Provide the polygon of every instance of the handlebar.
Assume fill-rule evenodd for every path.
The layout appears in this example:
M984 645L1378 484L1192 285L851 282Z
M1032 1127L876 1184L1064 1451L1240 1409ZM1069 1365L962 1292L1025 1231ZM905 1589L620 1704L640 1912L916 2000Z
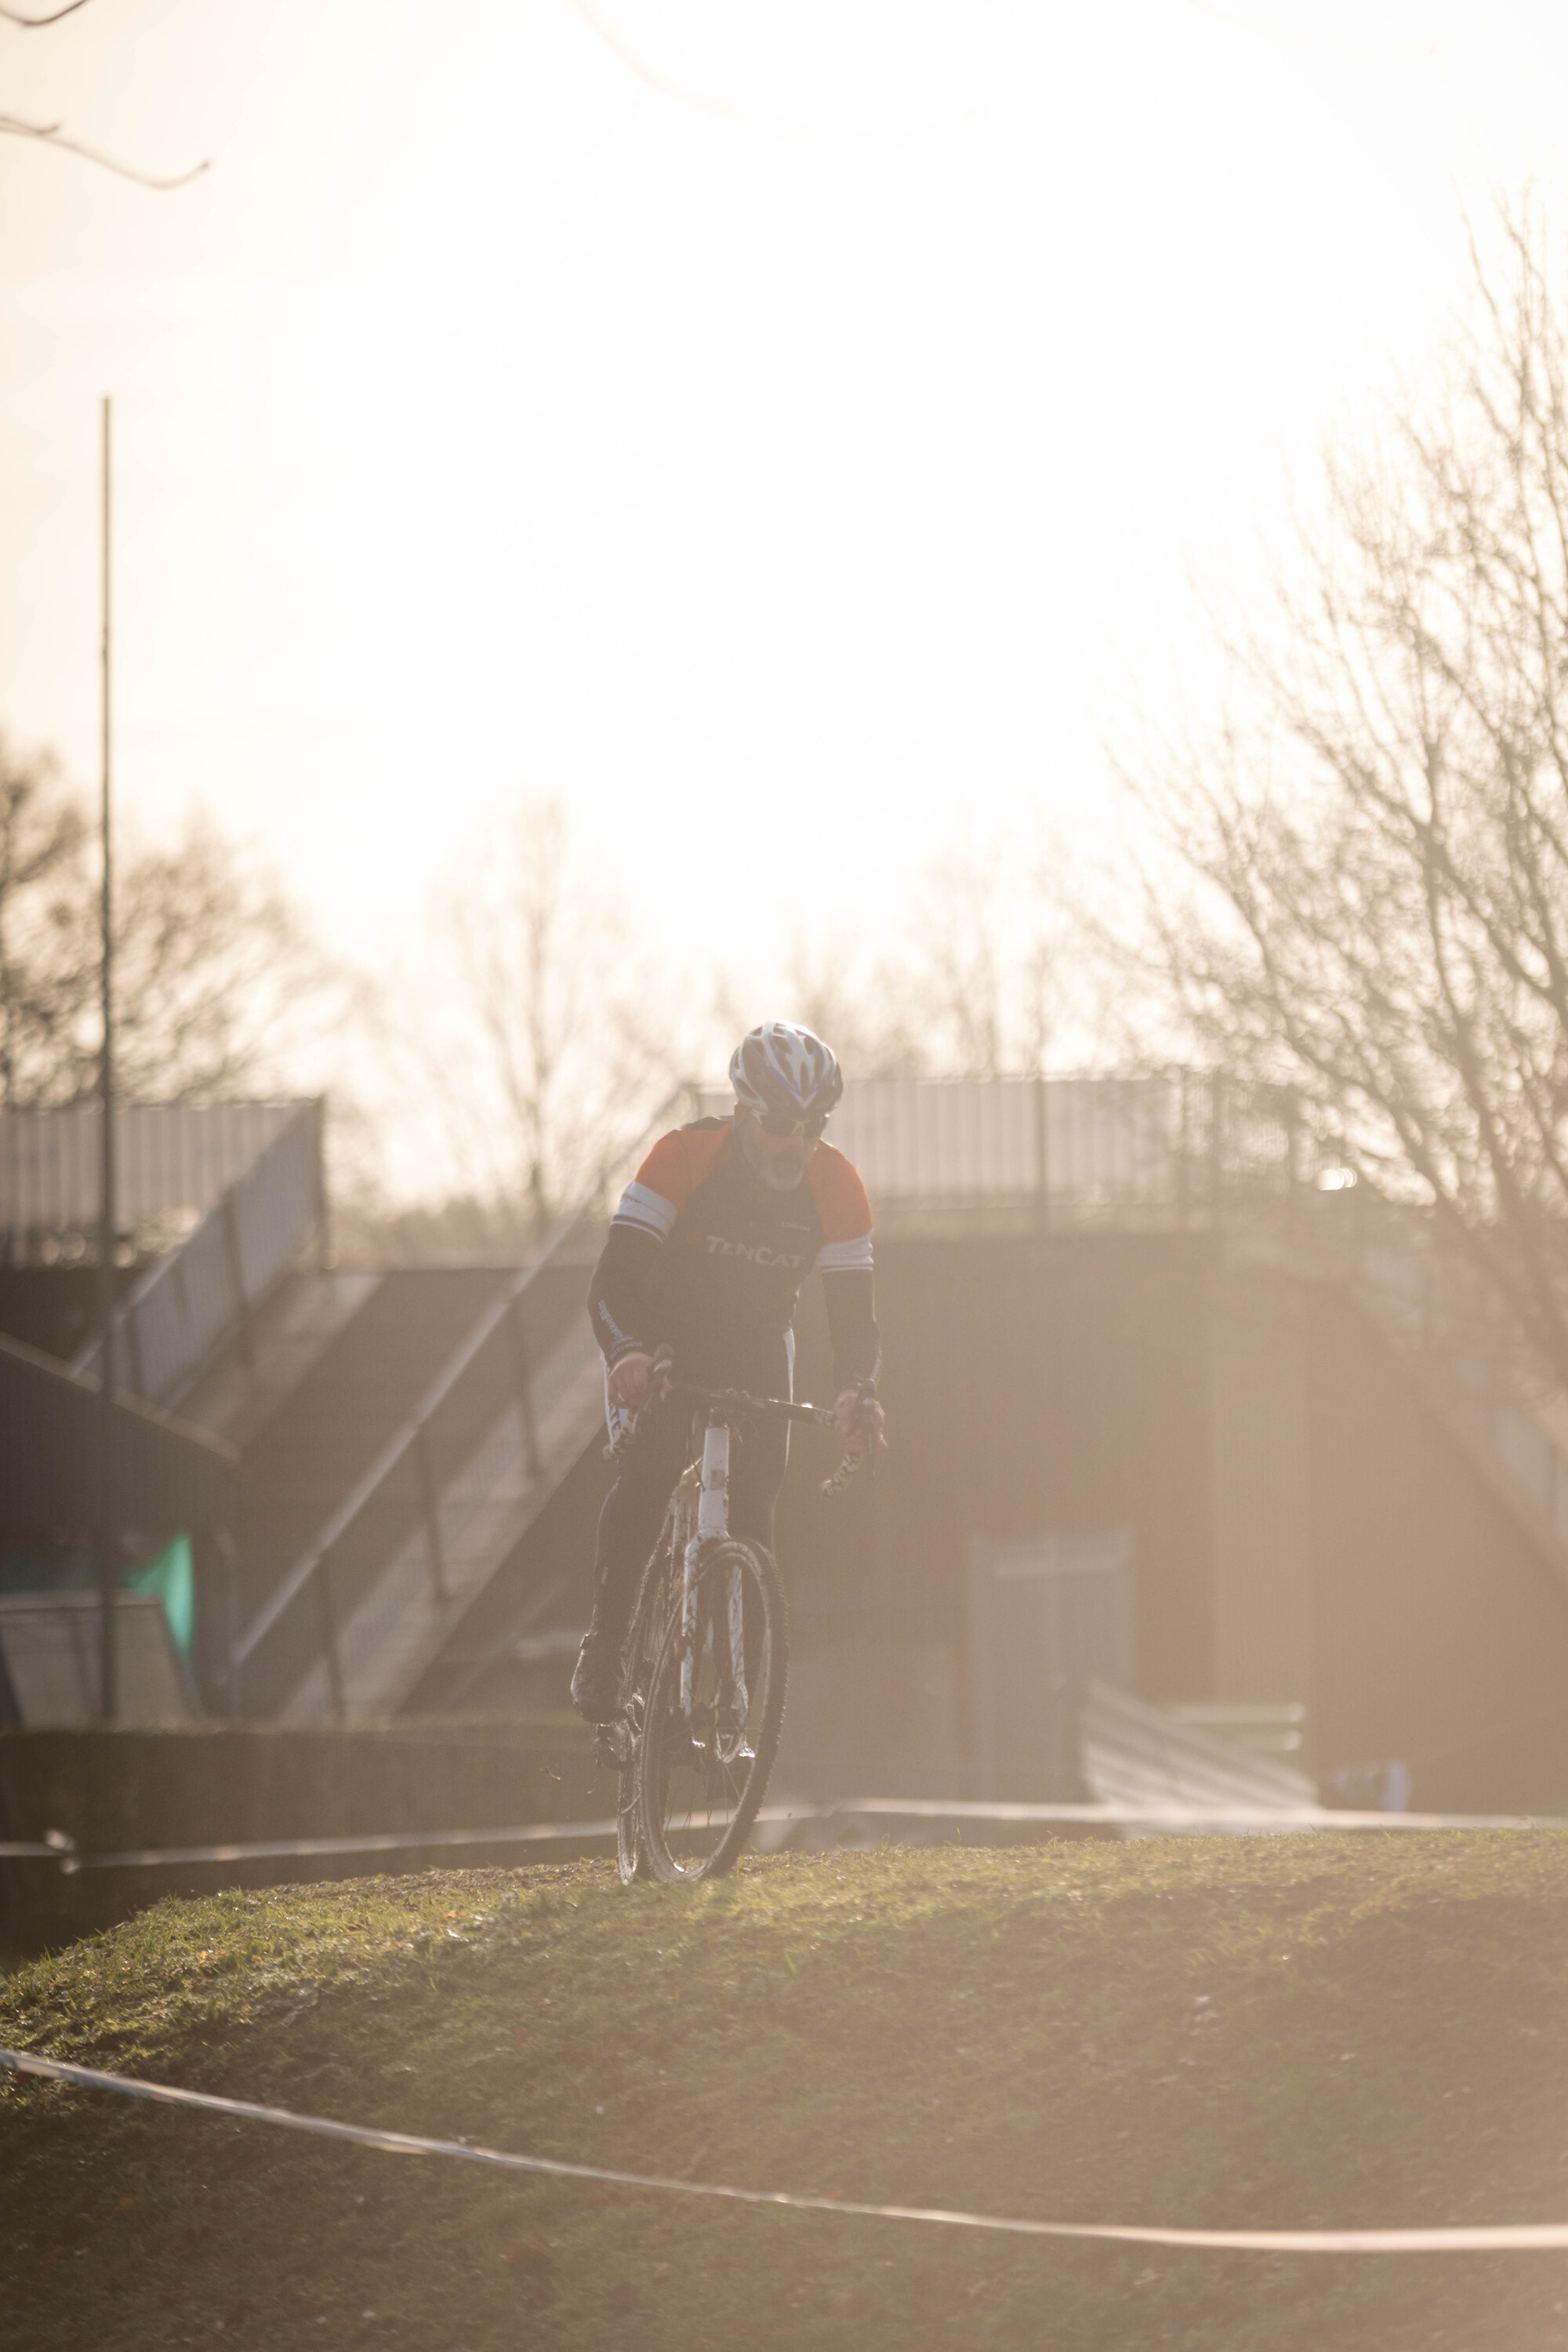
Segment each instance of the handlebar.
M689 1383L668 1381L662 1385L660 1395L686 1400L700 1407L740 1419L759 1413L786 1418L828 1428L838 1428L837 1415L831 1408L770 1397L759 1397L736 1390L714 1390Z
M619 1461L632 1443L644 1412L667 1399L687 1401L710 1417L721 1417L732 1426L758 1414L794 1420L844 1434L835 1409L785 1399L755 1396L735 1389L713 1389L668 1378L674 1357L662 1349L652 1360L647 1398L605 1450L608 1457ZM853 1477L861 1474L875 1476L875 1444L867 1444L857 1454L847 1449L838 1468L820 1486L824 1496L840 1494ZM863 1379L857 1382L861 1409L875 1402L875 1383Z

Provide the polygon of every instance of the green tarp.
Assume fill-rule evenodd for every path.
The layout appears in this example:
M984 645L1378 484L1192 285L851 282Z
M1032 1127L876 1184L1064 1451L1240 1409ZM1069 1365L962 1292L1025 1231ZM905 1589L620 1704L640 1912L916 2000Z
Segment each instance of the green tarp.
M79 1539L14 1544L0 1549L0 1594L24 1594L89 1591L96 1585L96 1552L90 1542ZM192 1657L195 1633L195 1567L190 1535L177 1533L156 1556L128 1567L121 1576L122 1588L160 1597L173 1640L187 1661Z
M195 1629L195 1574L191 1538L180 1533L153 1559L126 1572L121 1580L126 1588L144 1593L155 1593L161 1598L172 1637L187 1661L192 1655Z

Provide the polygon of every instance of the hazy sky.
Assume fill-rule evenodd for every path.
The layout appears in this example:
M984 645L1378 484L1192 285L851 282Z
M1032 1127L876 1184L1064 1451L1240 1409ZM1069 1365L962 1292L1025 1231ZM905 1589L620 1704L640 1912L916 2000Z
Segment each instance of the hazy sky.
M487 808L524 789L565 794L595 853L671 942L700 933L733 962L762 955L792 914L882 907L966 811L1090 817L1103 790L1097 741L1127 673L1182 634L1184 567L1223 563L1276 509L1279 467L1426 345L1462 276L1457 200L1535 171L1559 185L1552 127L1568 101L1568 14L1560 7L1265 0L96 0L53 32L0 29L0 101L157 170L214 158L194 188L157 196L18 141L0 142L0 719L23 740L56 743L84 782L95 775L97 397L115 394L119 437L119 779L124 809L156 832L199 798L226 827L263 839L344 944L369 953L412 922L428 875ZM639 79L615 41L695 102Z

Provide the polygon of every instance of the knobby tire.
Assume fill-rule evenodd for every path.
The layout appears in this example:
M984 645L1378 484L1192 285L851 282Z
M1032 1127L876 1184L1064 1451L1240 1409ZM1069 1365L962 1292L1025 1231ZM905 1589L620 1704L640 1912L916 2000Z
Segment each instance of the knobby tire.
M745 1726L754 1755L729 1806L727 1821L710 1851L683 1857L682 1852L705 1833L689 1822L667 1820L672 1771L695 1772L683 1758L690 1738L679 1701L681 1622L679 1594L663 1632L648 1690L636 1763L638 1832L653 1877L688 1883L725 1874L733 1868L746 1844L767 1788L782 1730L788 1672L787 1612L782 1582L772 1557L763 1547L728 1538L711 1547L699 1570L700 1619L733 1566L742 1570L748 1612L754 1601L761 1619L754 1626L748 1612L745 1640L749 1695L753 1670L765 1675L764 1696Z
M641 1830L639 1808L640 1756L647 1713L647 1699L670 1594L674 1519L673 1505L667 1512L660 1538L643 1571L622 1669L623 1711L630 1753L618 1774L616 1816L617 1871L623 1883L651 1879L654 1874Z

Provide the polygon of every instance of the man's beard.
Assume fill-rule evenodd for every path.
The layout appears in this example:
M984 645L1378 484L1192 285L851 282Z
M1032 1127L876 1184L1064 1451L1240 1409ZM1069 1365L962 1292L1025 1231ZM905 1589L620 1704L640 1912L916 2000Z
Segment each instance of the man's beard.
M807 1157L804 1144L778 1155L770 1154L758 1141L749 1122L740 1127L739 1139L743 1162L748 1173L766 1188L780 1192L793 1191L799 1186L805 1175Z

